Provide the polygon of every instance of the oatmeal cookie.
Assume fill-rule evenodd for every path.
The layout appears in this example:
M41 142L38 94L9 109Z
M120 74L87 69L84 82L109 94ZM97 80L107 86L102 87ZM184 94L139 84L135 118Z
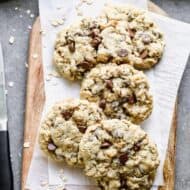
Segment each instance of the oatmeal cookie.
M55 67L56 65L57 70L61 75L62 76L70 80L82 79L85 72L90 70L97 63L96 60L96 49L101 41L101 39L98 35L99 31L98 25L97 25L96 21L89 19L84 19L72 25L58 33L55 44L54 56L53 60Z
M86 175L95 179L101 189L108 190L146 190L150 189L153 183L156 172L159 165L159 161L157 148L155 144L151 141L146 133L138 126L126 120L110 119L112 120L105 120L97 124L93 125L88 128L81 141L79 147L79 154L83 159L85 167L85 173Z
M86 76L82 82L81 88L80 95L82 99L86 99L92 102L97 102L104 112L108 117L122 119L126 119L130 120L135 123L140 123L146 119L151 114L153 107L153 100L152 96L149 91L149 85L146 77L144 73L135 69L131 66L126 64L119 65L112 63L106 64L99 65L91 70Z
M40 146L44 153L46 153L51 158L56 161L66 161L70 165L82 165L81 161L78 156L79 143L88 126L100 122L105 117L101 110L97 105L93 103L89 103L89 102L85 100L73 99L69 99L58 103L52 107L50 111L47 115L42 123L41 128L39 134L39 142Z
M127 45L132 43L132 48L126 48L123 44L125 40L121 44L118 40L117 48L123 51L125 55L124 57L128 56L128 61L133 64L135 68L142 69L148 69L155 65L159 60L162 56L164 49L164 42L163 35L159 28L150 18L147 12L138 9L133 7L124 5L120 6L112 5L107 5L100 17L102 21L101 28L106 28L101 31L102 43L99 47L97 57L100 62L105 62L106 60L105 56L109 57L113 55L106 52L109 48L113 48L110 39L111 35L115 41L118 39L114 35L112 36L111 33L104 35L105 31L103 30L107 30L107 27L114 26L114 29L119 24L121 29L122 27L122 33L125 37ZM121 58L118 54L117 57L120 57L120 61L123 62L127 59L122 60L122 56Z

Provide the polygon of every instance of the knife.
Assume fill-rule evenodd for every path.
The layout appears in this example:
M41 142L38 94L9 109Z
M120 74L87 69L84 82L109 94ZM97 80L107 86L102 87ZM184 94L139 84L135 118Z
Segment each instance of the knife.
M13 190L13 176L10 158L9 140L9 136L7 126L7 107L6 103L5 84L4 65L2 51L1 43L0 45L0 190Z

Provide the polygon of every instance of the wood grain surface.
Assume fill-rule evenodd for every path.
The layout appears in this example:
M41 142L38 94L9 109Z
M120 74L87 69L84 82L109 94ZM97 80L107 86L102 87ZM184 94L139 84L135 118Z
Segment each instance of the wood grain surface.
M42 61L42 48L40 30L41 29L40 24L40 20L41 19L37 18L33 26L30 37L29 46L29 50L28 61L29 65L27 85L26 106L25 123L24 142L30 142L30 148L24 148L23 152L22 173L22 190L24 190L25 184L30 166L34 148L35 143L38 129L41 117L41 115L45 99L44 90L43 72ZM176 112L177 108L175 108L173 116L173 121L170 132L170 136L168 145L168 149L164 167L164 175L165 185L157 189L161 190L174 190L175 178L175 164L176 142L177 115ZM153 12L167 16L165 12L157 6L151 2L148 2L148 9ZM37 58L32 57L36 53Z

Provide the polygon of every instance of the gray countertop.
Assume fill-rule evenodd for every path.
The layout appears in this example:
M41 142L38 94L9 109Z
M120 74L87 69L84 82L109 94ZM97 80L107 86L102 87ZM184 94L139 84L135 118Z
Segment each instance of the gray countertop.
M20 181L22 153L24 120L25 97L27 69L24 64L27 62L28 40L29 39L30 27L38 14L38 4L37 0L11 0L0 4L0 39L3 45L6 74L6 80L8 92L8 109L9 119L8 123L10 134L11 153L14 175L15 190L20 190ZM189 99L190 91L190 61L189 61L183 77L179 91L178 108L178 118L177 141L177 150L176 173L176 190L190 190L190 172L189 168L190 158L190 147L189 149L190 141L190 97ZM190 0L153 0L157 4L167 12L171 17L190 23ZM15 36L15 41L13 45L8 44L10 36ZM14 86L10 88L8 84L12 81L14 82ZM27 10L31 10L31 14L28 14ZM15 6L20 9L16 10Z

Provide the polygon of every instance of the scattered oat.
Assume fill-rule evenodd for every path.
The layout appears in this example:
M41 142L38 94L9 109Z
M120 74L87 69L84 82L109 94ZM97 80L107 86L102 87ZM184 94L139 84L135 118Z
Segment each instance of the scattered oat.
M8 95L8 91L9 90L5 89L5 95Z
M47 75L54 77L59 78L62 77L56 72L52 72Z
M12 81L8 82L8 86L11 87L15 86L14 85L14 83L15 82Z
M32 13L30 12L32 11L28 9L26 12L28 14Z
M27 62L25 62L25 67L28 68L28 66L29 66Z
M20 18L24 17L22 16L24 15L19 15Z
M89 5L93 4L93 1L92 0L89 0L85 3Z
M44 187L48 186L48 181L46 180L41 180L40 183L41 186Z
M32 28L32 26L30 25L28 25L28 29L31 30Z
M15 40L14 36L10 36L9 40L9 44L13 45L11 44L13 44Z
M30 146L30 142L24 142L23 147L25 148L29 148Z
M51 25L55 27L60 26L58 25L63 25L65 21L65 20L64 16L63 18L56 19L51 21Z
M30 18L34 18L35 15L34 14L30 14Z
M58 20L53 20L51 23L52 26L57 27L59 25L57 21Z
M16 10L18 10L18 7L13 8Z
M35 59L38 58L38 54L34 54L31 56Z

